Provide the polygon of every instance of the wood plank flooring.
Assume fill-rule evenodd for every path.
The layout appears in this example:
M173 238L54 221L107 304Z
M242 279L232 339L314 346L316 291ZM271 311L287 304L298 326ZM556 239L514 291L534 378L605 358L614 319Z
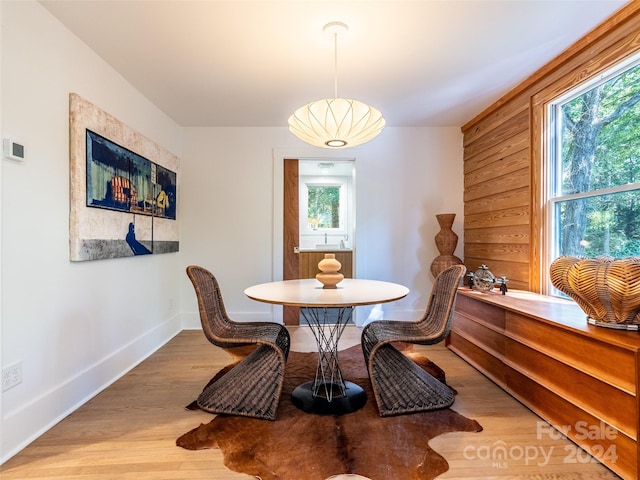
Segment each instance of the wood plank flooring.
M188 430L211 420L213 415L197 411L186 411L183 407L192 401L216 370L229 363L230 356L208 343L200 331L183 331L152 356L42 436L17 455L0 467L0 479L5 480L32 479L92 479L179 480L200 479L233 480L254 478L226 470L219 450L189 451L175 446L175 439ZM447 459L451 468L438 479L512 479L565 480L614 479L619 478L547 426L544 422L454 354L440 344L432 347L416 347L447 371L448 382L459 392L453 409L481 423L485 431L478 433L461 432L445 434L431 441L429 445ZM293 350L314 351L315 345L307 327L290 327ZM341 348L358 343L361 329L348 326L341 340Z

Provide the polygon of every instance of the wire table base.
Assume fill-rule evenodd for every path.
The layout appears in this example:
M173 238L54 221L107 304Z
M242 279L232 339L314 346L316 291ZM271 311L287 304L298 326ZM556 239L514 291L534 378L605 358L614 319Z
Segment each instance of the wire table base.
M352 319L353 307L320 308L316 307L301 307L301 312L304 319L309 325L316 341L318 352L318 361L314 380L296 387L292 393L292 401L295 406L309 413L328 414L340 415L353 412L365 406L367 395L361 387L351 382L344 380L340 369L338 357L338 344L345 327ZM333 312L337 313L334 317Z

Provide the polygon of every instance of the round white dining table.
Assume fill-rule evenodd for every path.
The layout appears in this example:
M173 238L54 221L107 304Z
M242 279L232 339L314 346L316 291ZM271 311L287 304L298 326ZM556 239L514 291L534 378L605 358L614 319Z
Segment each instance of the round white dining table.
M309 325L315 337L318 350L318 361L315 379L304 383L294 389L291 395L293 404L306 412L322 414L341 414L350 413L359 409L366 403L367 397L361 386L343 379L338 360L338 342L345 327L352 318L353 307L391 302L404 298L410 292L407 287L395 283L373 280L348 278L341 281L336 288L326 288L316 279L287 280L260 284L247 288L244 293L253 300L273 304L300 307L302 315Z
M312 307L348 307L369 305L394 301L405 297L409 292L408 288L399 284L376 280L358 279L347 278L342 280L335 288L325 288L317 279L304 279L279 281L260 284L247 288L244 293L250 298L258 301L289 306Z

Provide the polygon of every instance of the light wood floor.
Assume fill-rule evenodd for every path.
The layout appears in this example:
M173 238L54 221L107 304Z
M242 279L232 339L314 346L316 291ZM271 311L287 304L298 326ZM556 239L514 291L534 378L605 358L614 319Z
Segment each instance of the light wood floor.
M53 428L17 455L0 467L0 477L4 480L27 479L95 479L176 480L199 479L232 480L254 478L229 471L224 467L219 450L188 451L175 446L176 437L202 423L208 423L213 415L196 411L186 411L183 407L192 401L216 370L229 363L229 355L207 343L201 332L186 331L181 333L151 357ZM485 430L479 433L449 433L432 440L430 445L447 459L451 469L438 479L614 479L619 477L577 449L571 442L552 433L536 416L442 345L418 348L446 370L448 382L459 391L453 409L464 415L478 420ZM311 351L316 347L307 327L293 327L292 332L292 350ZM360 329L348 327L341 341L341 349L359 342ZM501 460L492 458L501 448L508 454Z

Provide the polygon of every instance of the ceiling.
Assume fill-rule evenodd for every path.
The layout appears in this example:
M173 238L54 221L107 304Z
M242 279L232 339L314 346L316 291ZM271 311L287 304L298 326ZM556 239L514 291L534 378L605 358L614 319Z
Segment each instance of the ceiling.
M227 126L231 127L286 126L289 115L301 105L334 95L334 39L322 31L324 25L335 20L346 23L350 30L338 40L338 96L360 100L381 110L389 126L461 126L627 3L621 0L439 0L278 1L154 0L41 0L41 4L166 114L182 126Z

